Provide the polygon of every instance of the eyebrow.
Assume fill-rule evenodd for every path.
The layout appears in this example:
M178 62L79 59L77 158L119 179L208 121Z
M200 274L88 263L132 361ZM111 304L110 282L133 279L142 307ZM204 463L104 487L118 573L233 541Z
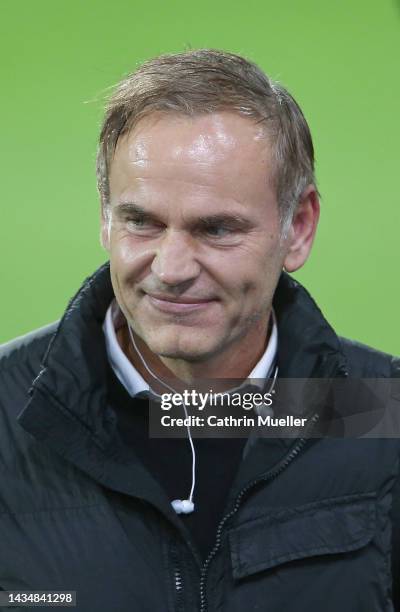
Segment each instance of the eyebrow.
M251 226L252 224L248 219L238 214L220 213L210 215L204 216L200 216L198 219L198 223L203 226L216 225L228 225L244 229Z
M213 225L229 225L244 230L251 227L253 225L251 221L242 215L229 213L214 213L216 214L203 215L194 220L190 225L195 227L199 226L206 227ZM160 219L156 215L134 202L119 202L116 206L116 211L118 214L125 215L129 214L139 216L147 220L153 220L160 223Z
M155 218L156 217L144 209L144 208L133 202L118 202L115 208L116 212L120 214L135 214L137 215Z

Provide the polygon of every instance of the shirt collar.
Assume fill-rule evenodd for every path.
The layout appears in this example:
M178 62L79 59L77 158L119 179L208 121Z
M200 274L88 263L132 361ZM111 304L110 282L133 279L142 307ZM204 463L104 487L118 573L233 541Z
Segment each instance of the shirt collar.
M103 325L108 359L114 372L121 383L132 397L136 397L140 394L149 393L150 389L148 384L133 365L122 350L118 342L116 332L116 325L121 315L121 312L115 298L108 307ZM270 374L276 360L278 340L278 331L274 312L272 310L272 328L268 344L262 356L248 376L247 381L251 378L251 383L258 387L263 387L265 380Z
M144 392L149 393L149 385L143 378L138 371L132 364L120 347L117 338L115 326L119 316L120 310L115 298L107 310L105 319L103 325L103 330L105 337L107 355L111 366L118 379L132 397Z

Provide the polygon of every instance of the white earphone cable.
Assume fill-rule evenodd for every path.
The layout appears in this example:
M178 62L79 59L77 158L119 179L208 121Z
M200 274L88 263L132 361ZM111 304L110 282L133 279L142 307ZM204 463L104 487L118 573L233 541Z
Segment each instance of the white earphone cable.
M193 502L193 498L195 486L196 478L196 458L194 445L189 424L187 409L185 403L183 403L184 412L187 425L186 425L192 456L192 483L190 493L188 500L174 500L177 501L189 501L190 503L189 508L194 507ZM159 378L148 366L137 346L130 326L128 323L128 329L131 340L136 351L143 365L151 376L164 386L174 393L177 392L173 388ZM180 507L178 503L178 508ZM174 507L176 510L176 505Z

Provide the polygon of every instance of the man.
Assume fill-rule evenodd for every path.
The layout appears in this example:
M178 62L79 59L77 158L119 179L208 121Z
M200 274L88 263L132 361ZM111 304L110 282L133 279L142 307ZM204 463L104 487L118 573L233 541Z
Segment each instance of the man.
M302 437L199 438L165 439L148 437L149 399L205 379L217 381L229 393L228 379L261 380L264 390L285 379L390 379L400 376L400 361L362 345L338 338L306 291L287 274L301 268L310 253L319 217L319 199L315 181L312 139L302 112L287 91L242 57L214 50L202 50L152 59L119 84L109 102L100 138L97 173L102 207L101 240L111 260L89 278L71 301L61 321L2 347L1 363L1 520L0 585L3 590L75 591L78 611L237 611L241 610L353 612L393 611L393 598L398 598L396 495L399 451L398 439L312 438L311 431L332 407L330 394L320 396ZM395 413L399 406L398 390L390 385L390 407Z

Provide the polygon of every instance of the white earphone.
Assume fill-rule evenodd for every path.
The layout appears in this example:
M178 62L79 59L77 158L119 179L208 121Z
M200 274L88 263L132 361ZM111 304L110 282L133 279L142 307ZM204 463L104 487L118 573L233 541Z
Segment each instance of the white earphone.
M173 508L177 514L188 514L194 511L194 504L190 499L188 500L180 500L176 499L171 502L171 504Z

